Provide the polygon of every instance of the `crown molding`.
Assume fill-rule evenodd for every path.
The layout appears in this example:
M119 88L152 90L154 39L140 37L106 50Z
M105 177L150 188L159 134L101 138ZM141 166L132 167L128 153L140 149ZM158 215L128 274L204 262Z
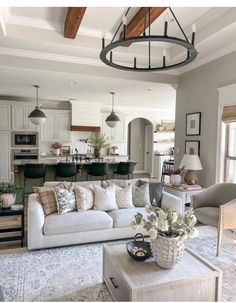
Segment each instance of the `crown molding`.
M87 58L71 56L64 55L52 53L47 53L41 52L22 49L0 47L0 54L18 57L25 57L35 59L45 60L50 61L65 62L79 64L87 65L100 66L104 66L104 64L98 59Z

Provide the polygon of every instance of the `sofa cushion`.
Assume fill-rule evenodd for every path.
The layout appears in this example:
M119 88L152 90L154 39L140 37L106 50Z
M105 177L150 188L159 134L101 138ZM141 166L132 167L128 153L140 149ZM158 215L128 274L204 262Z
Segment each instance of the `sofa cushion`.
M72 184L72 182L62 181L48 181L50 182L45 182L44 185L44 187L51 188L53 188L57 186L57 187L59 186L63 188L67 188L71 186Z
M74 191L72 185L71 187L67 189L61 188L56 187L54 188L56 195L57 206L58 214L65 214L69 212L71 212L77 209L76 201Z
M126 182L124 181L126 180L120 179L110 179L112 180L108 180L102 181L102 187L105 188L108 186L115 184L115 185L123 188L127 186Z
M148 182L144 182L142 185L138 186L133 186L133 190L132 194L133 198L133 204L137 207L145 207L146 205L150 205L149 188L149 184Z
M112 228L113 224L113 220L106 212L93 210L88 210L83 212L76 212L76 211L65 214L63 216L56 214L49 215L45 218L44 231L44 235L62 234L87 231L91 230L106 229Z
M105 189L99 186L95 185L94 186L94 209L99 210L105 211L109 211L113 210L118 209L116 202L115 185L112 185L105 188Z
M121 209L115 210L108 212L109 216L111 216L113 220L113 227L124 227L131 226L132 222L134 221L134 217L138 212L143 214L146 218L147 214L146 211L144 207L135 207L137 208Z
M194 213L198 221L206 225L208 225L218 227L219 209L219 207L200 207L202 208L198 208L194 209Z
M130 185L123 188L118 186L117 185L115 190L116 194L116 201L118 208L124 208L122 209L133 208L134 206L132 200L132 185Z
M76 200L77 205L77 209L78 211L83 210L93 209L94 200L94 196L93 187L90 183L90 185L84 186L74 185L74 189Z
M150 204L153 204L151 205L161 207L161 201L163 196L163 192L164 182L149 182L149 188ZM139 186L144 184L145 182L146 181L139 180L138 185Z
M55 194L55 192L53 188L35 187L34 190L35 194L36 193L38 201L40 202L43 208L44 212L46 216L51 214L57 212L57 204Z

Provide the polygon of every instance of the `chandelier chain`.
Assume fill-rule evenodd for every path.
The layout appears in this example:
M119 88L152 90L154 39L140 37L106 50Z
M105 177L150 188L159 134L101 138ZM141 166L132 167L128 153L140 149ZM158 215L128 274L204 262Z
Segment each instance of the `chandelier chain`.
M182 33L188 43L189 43L189 41L184 31L179 22L172 9L170 8L172 7L168 7L174 18Z
M112 44L114 40L121 27L123 23L123 21L121 21L113 37L111 41ZM128 15L129 11L131 8L132 7L129 7L126 12L124 16L126 17Z

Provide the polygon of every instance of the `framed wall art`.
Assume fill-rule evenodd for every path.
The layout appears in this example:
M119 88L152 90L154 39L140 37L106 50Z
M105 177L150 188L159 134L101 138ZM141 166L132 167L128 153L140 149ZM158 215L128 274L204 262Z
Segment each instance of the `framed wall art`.
M200 157L200 141L196 141L186 140L185 143L185 154L194 155L199 155Z
M201 112L195 112L197 113L192 113L186 114L186 135L189 136L193 136L200 135L201 133Z

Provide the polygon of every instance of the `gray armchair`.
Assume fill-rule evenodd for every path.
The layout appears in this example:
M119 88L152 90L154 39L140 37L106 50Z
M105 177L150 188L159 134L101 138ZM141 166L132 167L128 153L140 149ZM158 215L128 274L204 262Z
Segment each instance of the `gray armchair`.
M222 184L217 184L210 187L205 190L195 194L192 197L192 203L195 215L198 221L204 224L213 226L218 229L217 244L217 248L216 255L219 256L220 251L220 247L222 236L223 230L228 229L232 229L236 228L236 183L220 183Z

